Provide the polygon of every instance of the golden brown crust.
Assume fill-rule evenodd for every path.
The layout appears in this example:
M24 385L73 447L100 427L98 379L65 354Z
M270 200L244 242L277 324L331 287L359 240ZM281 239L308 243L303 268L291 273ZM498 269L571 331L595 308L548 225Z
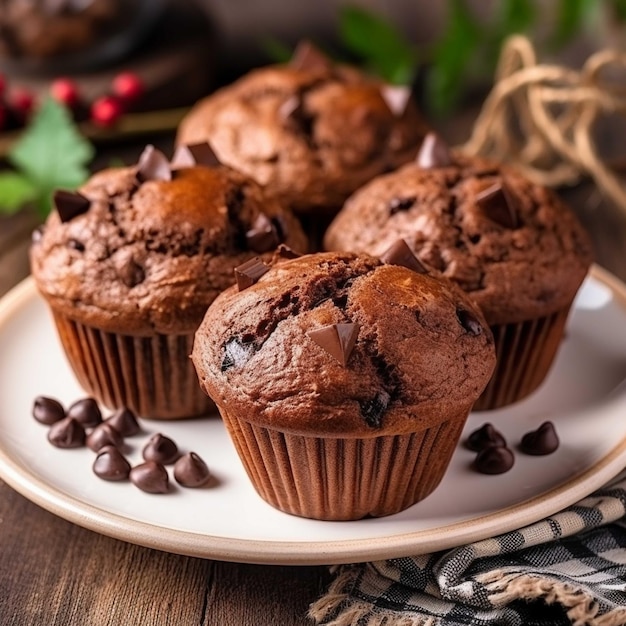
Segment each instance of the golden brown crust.
M243 420L287 432L310 434L316 436L363 437L415 432L441 422L453 415L465 415L488 381L496 361L492 335L480 313L463 292L444 278L416 273L401 266L385 265L371 256L339 253L309 255L277 264L254 285L242 291L232 288L220 295L210 307L196 335L192 357L202 387L220 407ZM345 366L309 336L311 332L332 324L358 324L358 336Z
M552 191L531 183L512 169L487 161L457 155L452 166L423 169L413 163L370 182L352 196L326 232L324 245L327 250L344 250L380 254L399 238L403 238L423 262L439 270L466 290L481 308L489 324L512 323L545 316L569 306L588 270L592 258L590 241L576 217ZM488 215L477 199L480 193L494 186L504 186L511 197L514 224L500 223Z
M43 233L31 248L31 267L39 290L56 310L78 321L107 331L133 335L184 334L194 331L207 307L222 290L234 283L233 268L260 253L247 246L245 234L260 214L275 221L280 239L296 250L306 249L306 239L294 216L264 194L262 189L243 175L227 168L189 167L174 172L172 180L154 180L138 183L135 166L105 170L93 176L79 191L92 202L86 212L63 223L55 210L49 217ZM273 248L263 256L271 257Z
M412 101L400 115L393 113L381 94L383 85L346 66L335 66L329 70L298 70L286 65L258 69L197 103L180 125L177 140L179 144L209 141L222 161L254 178L286 205L298 212L314 210L336 211L348 195L366 181L413 158L427 129ZM294 107L296 112L286 117L285 110Z

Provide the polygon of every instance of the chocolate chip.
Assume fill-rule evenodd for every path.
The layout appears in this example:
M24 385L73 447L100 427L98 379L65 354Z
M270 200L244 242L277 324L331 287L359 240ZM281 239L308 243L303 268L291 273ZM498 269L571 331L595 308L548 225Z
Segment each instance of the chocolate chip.
M207 465L196 453L191 452L180 457L175 463L173 472L175 480L184 487L193 488L201 486L207 483L211 479L211 474Z
M432 132L427 134L423 141L416 159L418 166L425 169L444 167L451 165L453 162L452 156L446 143L442 140L440 136Z
M399 239L379 257L384 264L401 266L421 274L427 274L428 270L419 260L408 245L403 239Z
M381 94L392 114L397 117L401 117L405 112L411 96L411 90L409 86L393 85L386 85L381 88Z
M343 323L339 324L332 324L307 332L307 336L334 358L344 367L346 366L357 339L360 326L356 323Z
M154 461L158 463L165 464L173 463L178 458L179 454L176 443L170 438L165 436L160 433L155 433L149 440L143 449L142 453L143 457L146 461Z
M474 462L474 468L480 473L493 475L505 473L513 467L514 463L514 456L512 451L505 446L490 446L479 452Z
M303 255L296 252L284 244L280 244L276 250L276 254L281 258L289 260L293 259L298 258Z
M254 351L254 345L251 343L243 343L240 337L235 337L228 340L224 346L224 355L220 369L222 373L233 367L242 367L250 358Z
M33 403L32 414L35 419L39 422L46 425L51 425L61 420L66 416L64 407L60 402L52 398L44 396L37 396Z
M560 442L553 423L550 421L545 421L537 430L526 433L522 438L520 445L520 449L525 453L531 455L547 455L557 450Z
M85 427L92 427L102 423L102 415L99 407L95 399L90 397L79 400L70 405L67 411L67 416L74 418Z
M121 280L128 288L132 288L141 283L145 280L145 271L140 265L136 263L132 257L130 257L117 268L118 274Z
M149 144L144 149L138 161L136 176L140 183L151 181L170 181L172 177L171 167L168 159L160 150L156 149L153 145Z
M380 391L372 399L359 402L360 410L362 417L368 425L373 428L378 428L381 426L383 416L389 404L390 396L386 391Z
M99 477L105 480L112 481L117 481L126 480L129 476L131 467L128 461L116 447L111 445L106 445L99 450L92 466L93 472Z
M270 268L257 257L255 257L237 267L234 270L238 290L241 291L251 286L257 282L259 278L265 274Z
M467 447L472 451L479 452L490 446L506 446L506 441L502 434L490 423L485 423L478 429L470 433L466 442Z
M480 335L483 331L482 325L474 315L465 309L456 309L456 315L459 322L466 332L474 336Z
M75 250L79 252L84 252L85 248L84 244L78 240L73 238L68 240L68 247Z
M405 211L410 209L415 203L416 199L415 197L409 197L405 198L393 198L389 203L389 212L391 216L399 212Z
M84 213L89 209L91 203L90 200L78 192L74 192L65 190L56 190L53 196L53 203L62 222L67 222L75 217Z
M171 162L171 168L176 169L190 167L197 165L209 167L216 167L221 164L217 156L211 146L208 142L177 146Z
M140 427L134 412L130 409L126 407L122 407L114 412L113 414L106 419L104 423L108 424L124 437L134 435L140 432Z
M291 96L281 104L278 110L278 114L281 119L287 121L291 120L298 121L304 116L303 102L300 94L296 94Z
M515 205L515 201L514 197L509 190L500 183L496 183L478 193L475 199L477 204L480 208L490 220L508 229L515 229L518 225L518 220Z
M47 437L49 442L56 447L64 449L82 447L85 443L86 437L84 427L75 419L71 417L66 417L61 420L53 424L49 429Z
M297 46L289 62L289 66L295 69L305 71L327 71L332 69L332 62L321 50L308 40L303 40Z
M251 250L260 253L267 252L276 248L280 241L276 228L270 219L265 215L261 213L256 218L251 228L245 234L247 247Z
M123 444L123 436L109 424L107 423L100 424L91 431L87 437L86 442L88 447L95 452L97 452L105 446L110 445L116 447L121 447Z
M169 492L169 479L167 471L163 465L154 461L148 461L130 469L129 477L132 483L144 492L156 494L161 494Z

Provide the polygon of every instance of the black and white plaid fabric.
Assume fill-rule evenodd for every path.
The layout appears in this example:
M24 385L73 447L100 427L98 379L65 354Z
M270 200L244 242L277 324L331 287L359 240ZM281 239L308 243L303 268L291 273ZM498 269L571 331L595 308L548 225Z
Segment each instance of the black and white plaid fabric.
M573 624L577 626L625 626L626 620L626 472L593 494L561 512L524 528L448 551L338 568L336 578L326 595L311 607L310 614L317 624L329 626L553 626Z

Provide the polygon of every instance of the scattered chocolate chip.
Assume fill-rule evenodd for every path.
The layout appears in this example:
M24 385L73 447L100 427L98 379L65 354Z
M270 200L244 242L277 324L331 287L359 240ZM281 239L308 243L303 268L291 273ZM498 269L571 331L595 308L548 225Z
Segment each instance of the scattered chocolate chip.
M378 428L381 426L383 416L389 404L390 396L386 391L379 391L372 400L359 401L360 411L363 418L368 425L373 428Z
M99 450L92 466L93 472L99 477L105 480L112 481L119 481L126 480L129 476L131 469L130 463L115 446L108 445L103 447Z
M67 222L77 216L86 212L89 208L91 203L90 200L78 192L74 192L65 190L56 190L53 196L53 202L62 222Z
M425 169L444 167L451 165L453 162L452 156L446 143L442 140L440 136L432 132L427 134L423 141L416 159L418 166Z
M512 451L505 446L490 446L479 452L474 462L474 468L480 473L493 475L505 473L513 467L514 463L514 456Z
M119 277L127 287L132 288L141 283L145 280L145 274L144 270L140 265L136 263L132 257L129 257L126 261L121 264L117 269Z
M63 405L55 399L45 396L37 396L33 403L32 414L35 419L39 422L46 425L51 425L65 418L66 414Z
M481 191L475 198L477 204L480 208L490 220L506 228L513 229L518 226L518 220L515 208L515 201L513 195L501 183L496 183Z
M86 437L84 427L75 419L71 417L66 417L50 426L47 437L49 442L53 445L59 448L73 448L82 447L85 443Z
M79 252L84 252L85 248L84 244L78 240L73 238L68 240L68 247L75 250Z
M114 429L123 437L135 435L140 432L140 427L135 414L132 410L126 407L122 407L114 412L113 414L106 419L104 423L108 424Z
M250 358L254 351L254 345L251 343L245 343L238 337L234 337L226 342L224 346L224 356L222 361L220 370L223 372L233 367L242 367Z
M269 266L262 262L260 258L255 257L237 267L234 270L238 290L241 291L251 286L257 282L259 278L265 274L270 269Z
M327 71L332 69L332 61L317 47L308 40L303 40L297 46L288 64L294 69L308 71Z
M411 96L411 90L409 86L393 85L386 85L381 88L381 94L392 114L397 117L401 117L405 112Z
M559 439L555 429L554 424L550 421L545 421L537 430L526 433L522 438L520 445L520 450L527 454L539 456L549 454L557 450L559 443Z
M171 439L159 433L155 433L149 440L143 449L142 453L143 457L146 461L154 461L158 463L165 464L173 463L178 458L179 454L176 443Z
M136 176L140 183L151 181L170 181L172 177L171 167L168 159L160 150L156 149L153 145L149 144L144 149L138 161Z
M427 274L428 270L419 260L408 245L403 239L399 239L380 256L381 261L386 264L401 266L421 274Z
M459 322L466 332L472 335L476 336L480 335L483 331L482 326L476 317L471 313L465 309L457 309L456 314Z
M485 423L478 429L470 433L466 441L467 446L471 451L479 452L490 446L506 446L506 441L502 434L490 423Z
M167 493L169 489L169 479L167 471L163 465L154 461L147 461L130 469L129 477L131 482L141 490L148 493L159 494Z
M172 169L177 169L191 167L198 165L209 167L216 167L221 164L211 145L207 142L177 146L170 165Z
M102 447L110 445L116 447L120 447L123 443L123 436L108 423L101 423L92 430L87 437L86 443L89 448L95 452L98 452Z
M207 483L211 477L209 469L204 461L193 451L180 457L175 463L173 472L175 480L184 487L193 488L201 486Z
M307 332L307 336L345 367L356 342L360 326L356 323L341 323L326 326Z
M391 216L399 212L406 211L410 209L415 203L416 199L415 197L409 197L405 198L393 198L389 203L389 212Z
M276 248L280 241L276 228L270 219L266 215L261 213L256 218L252 226L245 234L247 247L251 250L260 253L267 252Z
M99 407L95 399L90 397L79 400L70 405L67 411L67 416L75 419L85 427L91 427L96 426L102 422L102 415Z
M293 259L298 258L303 255L299 254L301 253L296 252L284 244L280 244L276 252L279 257L289 260Z

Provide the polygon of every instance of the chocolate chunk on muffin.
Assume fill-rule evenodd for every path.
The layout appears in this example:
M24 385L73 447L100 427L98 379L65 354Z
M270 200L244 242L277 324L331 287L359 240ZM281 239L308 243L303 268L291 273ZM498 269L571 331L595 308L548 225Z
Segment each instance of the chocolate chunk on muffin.
M343 253L320 253L277 262L248 287L228 289L213 302L197 332L192 357L202 386L216 403L255 488L264 499L281 510L306 517L337 520L386 515L400 511L427 496L442 479L471 407L489 380L495 361L493 338L482 315L467 295L446 279L368 256Z
M187 417L206 413L212 406L200 389L189 357L194 333L208 306L222 290L235 283L233 268L255 257L270 259L277 245L284 243L297 250L306 249L306 240L295 217L272 199L268 198L259 185L242 174L224 166L193 165L173 168L163 154L149 145L136 166L108 169L95 174L78 192L56 192L56 207L31 249L31 267L39 291L50 306L67 356L82 386L101 403L111 408L127 407L143 417L168 418Z
M375 175L396 167L414 157L427 129L406 88L393 87L371 78L351 67L335 63L305 41L298 48L288 64L270 66L255 70L197 103L182 122L178 131L178 143L190 143L209 140L222 161L254 178L283 203L298 213L335 213L350 193Z
M480 307L495 336L499 363L494 378L475 408L496 408L520 400L537 388L544 379L556 354L572 302L590 266L592 255L589 239L573 212L550 190L532 183L510 167L448 150L437 137L430 136L416 161L395 172L378 177L353 194L326 232L324 244L328 250L349 250L379 255L401 237L423 263L440 271L464 289Z

